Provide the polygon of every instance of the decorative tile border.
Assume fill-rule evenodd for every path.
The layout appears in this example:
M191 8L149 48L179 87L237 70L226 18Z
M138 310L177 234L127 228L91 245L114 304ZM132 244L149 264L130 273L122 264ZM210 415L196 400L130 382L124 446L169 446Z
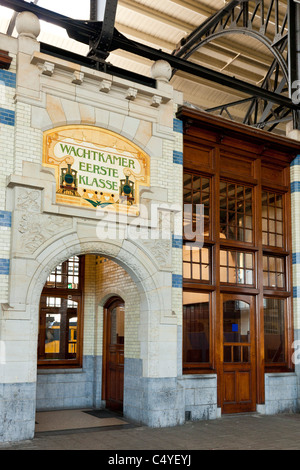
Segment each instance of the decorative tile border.
M176 235L172 235L172 246L173 248L177 248L182 249L183 244L183 240L182 237Z
M7 109L1 108L0 109L0 123L12 126L16 125L15 124L15 112Z
M183 152L178 151L174 150L173 153L173 162L174 164L178 164L183 165Z
M6 87L16 88L16 74L5 70L0 69L0 85L2 81Z
M9 275L10 267L10 260L8 259L0 259L0 275Z
M299 155L291 162L290 166L300 165L300 155Z
M174 132L184 133L183 132L183 123L182 121L178 119L174 119L173 122L173 128Z
M300 181L293 181L295 182L291 182L291 193L298 192L300 192Z
M0 227L11 227L11 212L5 211L0 211Z
M182 288L183 282L182 275L176 274L172 274L172 287L175 288Z

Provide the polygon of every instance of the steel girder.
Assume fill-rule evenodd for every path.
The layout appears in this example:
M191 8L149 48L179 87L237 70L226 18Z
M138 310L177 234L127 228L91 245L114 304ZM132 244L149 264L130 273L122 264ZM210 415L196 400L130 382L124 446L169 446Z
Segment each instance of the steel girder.
M112 50L121 49L149 59L153 61L162 60L168 61L172 68L220 84L231 89L238 90L251 98L251 110L256 107L255 100L261 100L265 105L265 112L270 103L278 107L274 110L270 108L270 114L279 120L278 110L287 110L295 116L299 116L299 104L292 101L291 97L277 91L283 86L278 80L280 68L285 81L290 80L288 68L282 54L282 48L286 46L287 39L286 26L288 18L288 13L281 19L278 8L278 0L270 0L270 6L266 16L261 13L262 21L260 32L253 31L254 20L260 7L265 5L264 0L255 0L256 6L254 11L250 13L249 1L241 0L231 1L228 5L198 28L196 34L192 34L182 47L171 55L161 51L128 39L117 31L113 24L117 6L117 0L109 0L111 8L107 7L103 22L91 20L83 21L70 18L21 0L0 0L0 4L18 12L25 11L30 11L42 19L65 28L69 36L74 39L90 46L89 57L91 61L91 66L98 68L105 67L105 59ZM208 42L220 34L228 34L233 31L242 31L260 38L262 31L267 45L273 49L274 61L268 73L277 76L275 89L269 89L270 77L266 76L265 85L260 87L199 65L187 60L193 52L202 46L194 43L204 36L203 41ZM276 34L272 43L267 36L268 28L274 9ZM248 123L253 124L250 117L253 113L248 110ZM230 24L229 33L226 29Z
M251 36L265 45L273 55L274 59L261 84L261 88L269 90L276 94L283 94L292 98L295 90L293 86L300 78L300 45L300 5L293 0L288 0L287 5L279 4L278 0L234 0L197 28L187 37L182 39L177 49L173 51L174 55L188 59L203 46L223 36L235 34L241 34ZM295 128L300 129L300 111L280 106L276 108L276 102L262 98L258 94L246 100L240 100L206 110L210 112L219 111L220 114L226 113L229 118L234 119L230 113L229 108L243 105L249 101L249 106L242 121L246 124L261 128L268 127L271 131L281 122L288 120L289 115L293 116Z

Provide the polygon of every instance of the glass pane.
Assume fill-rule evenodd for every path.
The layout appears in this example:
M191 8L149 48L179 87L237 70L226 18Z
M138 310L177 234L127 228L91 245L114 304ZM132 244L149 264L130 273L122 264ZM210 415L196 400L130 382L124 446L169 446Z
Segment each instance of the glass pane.
M245 284L253 285L254 280L253 277L253 271L251 270L246 270L246 273Z
M268 229L268 223L267 219L264 219L263 217L262 222L262 229L263 231L267 231Z
M61 297L57 297L55 298L42 296L41 301L42 308L41 315L45 314L45 338L43 359L52 360L65 360L75 358L77 351L77 327L78 303L74 300ZM42 305L47 305L45 310Z
M192 197L191 190L189 189L184 189L184 193L183 191L184 197L184 203L189 204L193 203L192 202Z
M194 191L199 190L200 190L201 184L201 177L197 176L194 176L193 179L193 189Z
M262 241L263 245L268 245L268 237L267 233L263 233Z
M253 253L220 250L220 282L225 283L242 284L253 285L254 279L254 275L253 266L254 268Z
M192 258L193 262L199 263L200 261L200 252L199 248L192 248Z
M233 362L240 362L242 361L241 352L241 347L239 346L233 346Z
M183 245L183 261L191 261L191 248L189 246Z
M184 187L191 187L192 181L192 176L190 174L184 173L183 178L183 183Z
M192 267L192 279L196 280L200 280L200 264L193 264Z
M223 325L224 343L232 343L241 342L250 343L250 305L244 301L234 300L230 300L223 303Z
M56 355L59 355L60 345L60 337L61 315L59 314L47 314L46 317L45 345L45 353L49 359L51 358L55 358Z
M68 354L73 355L71 354L76 355L77 347L77 317L73 317L69 319L69 333L68 350Z
M242 355L243 353L242 361L243 363L247 363L250 362L250 347L244 346L242 348Z
M272 246L283 247L283 196L275 193L263 192L262 197L263 233L263 244Z
M220 185L220 193L219 197L220 201L220 224L222 228L222 232L226 237L227 239L238 240L248 242L252 242L252 189L245 186L231 183L221 182Z
M263 256L263 277L264 281L263 282L265 287L274 288L285 288L285 257L278 257L267 255Z
M202 263L207 264L209 263L209 252L208 248L202 248L201 252L202 262Z
M183 263L183 277L187 279L190 279L191 277L191 264L187 263Z
M110 340L112 345L119 344L124 344L124 306L121 305L114 308L110 311L110 318L111 324L110 326L111 336Z
M233 354L232 348L231 346L224 346L224 362L229 363L233 362L233 361L232 352Z
M276 200L276 206L282 208L282 197L281 195L277 195Z
M209 267L208 265L204 265L203 263L202 268L202 280L204 281L208 281L210 280L210 276Z
M277 235L276 238L276 246L279 247L283 247L283 239L282 235Z
M210 280L210 249L204 246L201 250L199 247L191 247L184 244L183 247L183 277L186 279L190 279L207 282Z
M264 332L265 354L265 363L280 363L285 362L285 331L284 308L284 299L264 298Z
M283 234L283 226L282 222L277 222L276 225L276 232L281 235Z
M202 363L209 362L210 323L209 308L209 294L190 292L183 292L183 357L184 363Z
M277 276L277 287L280 288L284 288L284 275L279 273Z
M249 269L253 268L253 255L250 253L246 253L245 256L245 267Z
M234 268L228 268L228 278L227 282L232 283L236 283L237 281L236 269Z
M220 282L224 282L224 283L228 282L227 279L227 267L221 267L220 270Z

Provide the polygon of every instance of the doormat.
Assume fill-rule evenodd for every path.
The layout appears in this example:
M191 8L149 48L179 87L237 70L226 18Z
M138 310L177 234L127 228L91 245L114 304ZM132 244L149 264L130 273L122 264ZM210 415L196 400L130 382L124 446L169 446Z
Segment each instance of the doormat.
M135 426L128 422L121 416L106 410L60 410L58 411L44 411L36 413L36 418L35 435L42 433L54 433L79 432L97 430L97 431L130 428Z

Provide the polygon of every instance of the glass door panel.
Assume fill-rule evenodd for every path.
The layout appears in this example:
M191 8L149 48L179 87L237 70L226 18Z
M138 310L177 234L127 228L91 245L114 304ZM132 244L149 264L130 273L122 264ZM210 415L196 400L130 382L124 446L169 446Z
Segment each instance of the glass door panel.
M221 380L222 384L221 388L222 392L222 413L246 412L255 410L256 397L255 386L255 327L254 300L251 296L245 295L223 294L222 309L222 315L223 359L222 376Z

